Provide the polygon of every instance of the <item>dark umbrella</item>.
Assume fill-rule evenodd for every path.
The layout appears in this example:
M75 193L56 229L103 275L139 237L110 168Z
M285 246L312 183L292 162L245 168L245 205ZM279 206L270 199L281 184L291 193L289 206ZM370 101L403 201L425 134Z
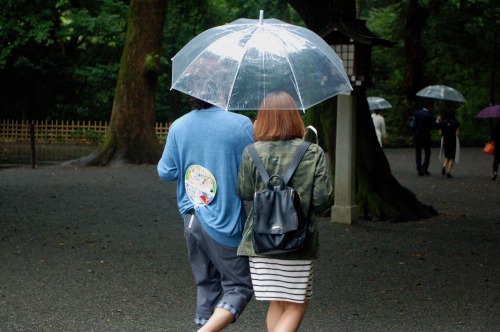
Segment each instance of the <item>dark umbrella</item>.
M500 105L494 105L487 107L480 111L475 117L478 118L499 118L500 116Z

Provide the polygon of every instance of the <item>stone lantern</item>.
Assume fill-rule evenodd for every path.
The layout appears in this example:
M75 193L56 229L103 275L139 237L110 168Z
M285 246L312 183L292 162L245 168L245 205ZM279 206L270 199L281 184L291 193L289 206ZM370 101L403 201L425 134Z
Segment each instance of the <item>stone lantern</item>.
M339 95L337 102L337 120L335 174L335 200L331 215L332 222L350 224L357 219L357 207L355 199L355 162L356 148L355 135L356 123L354 113L356 108L355 99L350 95ZM353 87L354 96L360 88L364 89L372 83L370 68L372 46L377 45L392 47L395 43L378 38L367 28L364 20L351 19L338 15L334 15L332 20L319 34L334 50L343 61L344 67Z
M370 64L371 60L371 51L373 46L378 46L393 47L396 43L379 38L370 31L366 26L366 21L357 19L351 19L338 15L334 15L332 21L318 34L330 45L343 61L348 76L354 89L359 86L370 85L372 81Z

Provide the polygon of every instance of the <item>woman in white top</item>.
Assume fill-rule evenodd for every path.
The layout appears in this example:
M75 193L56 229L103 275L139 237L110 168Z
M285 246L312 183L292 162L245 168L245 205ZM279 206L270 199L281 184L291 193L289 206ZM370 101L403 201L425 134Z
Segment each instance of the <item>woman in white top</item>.
M382 147L383 143L382 144L382 139L386 137L388 135L386 133L385 120L380 114L380 110L378 109L373 112L372 114L372 118L378 140L381 147Z

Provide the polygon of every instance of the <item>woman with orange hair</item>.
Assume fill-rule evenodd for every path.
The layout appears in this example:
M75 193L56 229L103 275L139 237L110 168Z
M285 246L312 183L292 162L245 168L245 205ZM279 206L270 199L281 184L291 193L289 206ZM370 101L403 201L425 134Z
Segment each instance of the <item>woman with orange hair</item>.
M256 299L270 302L266 320L268 332L298 331L312 294L313 268L313 261L318 256L318 234L315 215L322 212L332 205L332 188L324 152L318 144L311 144L305 154L288 184L299 193L303 210L309 221L309 236L304 250L270 255L259 255L255 253L252 242L253 216L251 211L246 221L242 241L238 249L238 256L249 256L252 282ZM301 144L305 129L297 107L292 97L284 92L275 92L266 96L260 106L254 126L255 147L268 173L284 175L297 149ZM266 185L262 180L247 147L243 153L238 176L238 195L245 200L253 201L254 193L265 189Z

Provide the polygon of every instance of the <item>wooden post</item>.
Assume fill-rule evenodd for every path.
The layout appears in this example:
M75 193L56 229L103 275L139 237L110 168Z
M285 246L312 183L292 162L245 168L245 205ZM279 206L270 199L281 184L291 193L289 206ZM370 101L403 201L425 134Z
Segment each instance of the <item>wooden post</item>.
M35 141L35 126L33 122L31 122L30 127L30 136L31 154L31 168L34 169L36 168L36 160Z

